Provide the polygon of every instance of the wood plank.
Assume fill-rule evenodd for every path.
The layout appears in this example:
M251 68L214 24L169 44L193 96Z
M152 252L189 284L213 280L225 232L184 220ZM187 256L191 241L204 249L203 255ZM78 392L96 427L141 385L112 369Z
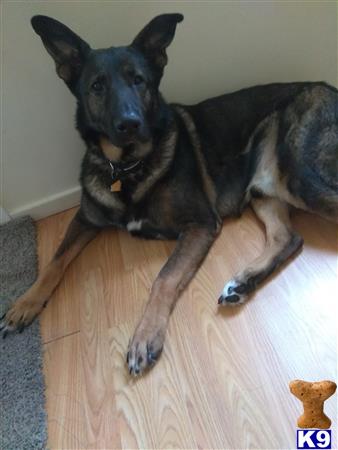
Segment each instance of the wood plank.
M49 446L53 448L98 448L119 448L119 433L115 408L115 398L113 390L113 373L108 348L109 340L103 293L102 271L98 267L95 271L91 270L84 274L84 294L80 311L81 331L70 336L56 340L46 345L45 372L47 389L46 394L47 399Z

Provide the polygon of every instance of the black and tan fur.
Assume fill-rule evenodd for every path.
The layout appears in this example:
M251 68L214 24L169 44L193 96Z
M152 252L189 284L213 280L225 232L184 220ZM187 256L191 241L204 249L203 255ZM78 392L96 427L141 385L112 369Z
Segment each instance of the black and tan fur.
M221 305L234 305L242 302L269 275L302 246L302 239L292 228L289 218L289 205L316 213L336 222L338 217L338 94L336 89L322 82L303 82L258 86L210 99L193 106L167 104L159 93L158 88L167 60L166 49L174 37L176 26L184 17L179 14L167 14L155 18L139 33L130 46L95 50L62 24L43 15L32 18L32 25L56 63L57 73L66 83L77 100L77 127L87 146L81 173L82 196L81 205L56 255L30 290L15 303L3 319L4 332L23 328L34 319L59 283L66 268L81 250L101 229L112 226L126 228L133 234L149 238L177 239L177 246L154 282L146 309L130 342L127 359L130 372L136 375L153 364L161 353L170 314L179 295L192 278L218 234L224 217L239 215L249 203L266 228L266 247L262 255L227 283L219 300ZM111 192L111 165L122 174L122 191Z

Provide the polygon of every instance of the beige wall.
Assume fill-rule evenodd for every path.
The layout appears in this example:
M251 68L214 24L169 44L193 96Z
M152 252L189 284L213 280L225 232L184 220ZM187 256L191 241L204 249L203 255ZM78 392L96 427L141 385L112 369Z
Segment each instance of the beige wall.
M169 51L169 62L161 89L169 101L196 102L207 97L255 84L279 81L312 80L325 80L333 84L337 84L337 22L335 2L261 2L255 1L217 2L171 1L145 2L55 1L35 2L27 0L23 2L8 1L3 3L2 18L3 41L2 46L3 83L2 96L3 117L2 152L3 159L2 178L3 193L0 204L16 215L28 212L39 217L73 205L78 199L79 192L77 178L84 147L73 127L75 102L65 86L55 75L53 62L30 26L30 17L35 14L45 14L56 18L71 27L94 47L101 47L128 43L142 26L155 15L164 12L182 12L185 16L184 22L178 25L176 37Z

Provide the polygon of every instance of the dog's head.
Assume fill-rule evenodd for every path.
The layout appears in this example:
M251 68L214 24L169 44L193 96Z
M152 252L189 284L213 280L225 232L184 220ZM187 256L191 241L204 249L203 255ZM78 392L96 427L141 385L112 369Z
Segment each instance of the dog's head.
M165 118L161 117L161 99L158 88L167 60L166 49L173 40L177 24L183 20L182 14L164 14L154 18L136 37L129 46L112 47L94 50L83 40L66 26L51 18L39 15L32 18L32 26L41 39L48 52L55 61L57 74L67 85L78 101L78 126L82 135L94 135L102 136L118 149L120 157L127 160L143 157L151 146L152 137Z

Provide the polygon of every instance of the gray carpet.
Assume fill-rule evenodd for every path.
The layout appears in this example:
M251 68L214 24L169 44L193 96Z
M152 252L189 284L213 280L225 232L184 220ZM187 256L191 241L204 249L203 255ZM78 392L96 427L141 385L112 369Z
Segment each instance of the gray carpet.
M44 449L47 440L44 388L44 383L42 371L42 350L39 325L37 320L22 333L8 334L6 339L0 339L0 450ZM0 318L7 309L9 305L32 285L37 276L38 265L37 256L36 230L32 219L28 217L23 217L0 226Z

